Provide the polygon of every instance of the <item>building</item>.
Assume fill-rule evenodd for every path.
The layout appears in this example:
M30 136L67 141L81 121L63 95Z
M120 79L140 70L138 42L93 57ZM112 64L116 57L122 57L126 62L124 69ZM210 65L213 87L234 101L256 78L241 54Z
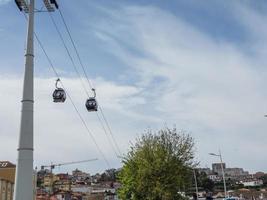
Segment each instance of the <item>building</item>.
M226 168L225 171L225 175L231 177L235 178L233 177L246 176L250 174L248 172L243 170L243 168Z
M91 177L92 181L92 184L96 184L100 181L101 177L102 176L98 173L96 174Z
M92 193L93 188L87 185L71 185L71 191L74 192L88 194Z
M8 181L9 180L0 179L0 200L12 200L13 198L14 186L14 182Z
M12 200L13 198L14 186L15 178L16 166L10 162L8 161L0 161L0 200Z
M87 179L90 179L91 178L89 173L86 173L81 171L77 169L73 171L72 172L72 176L75 181L83 181Z
M217 175L212 174L207 176L209 177L208 178L213 181L216 182L220 182L222 179L223 178Z
M69 180L58 180L54 182L53 185L53 191L62 191L66 192L71 191L71 181Z
M212 171L220 176L222 176L222 166L225 171L226 167L226 164L224 163L220 164L222 163L213 163L212 166Z
M3 179L7 180L14 183L15 179L16 165L15 165L8 161L0 161L0 178Z
M69 180L70 179L70 175L69 177L68 173L60 173L55 175L58 177L58 180Z
M260 178L265 176L265 173L263 172L256 172L254 175L255 178Z
M261 180L255 179L253 180L249 180L240 182L246 187L254 187L263 185L263 181Z
M53 188L53 184L54 182L59 180L59 176L58 178L56 175L49 173L51 174L46 174L43 179L42 188L44 188L46 192L52 193Z

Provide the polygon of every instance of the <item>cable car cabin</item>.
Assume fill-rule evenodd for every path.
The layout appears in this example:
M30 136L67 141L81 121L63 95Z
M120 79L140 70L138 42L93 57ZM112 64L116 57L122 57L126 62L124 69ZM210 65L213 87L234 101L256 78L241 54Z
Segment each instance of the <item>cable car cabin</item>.
M65 92L62 88L59 88L55 89L55 90L53 94L53 100L55 103L59 103L57 102L61 103L65 102L66 98L66 94Z
M91 98L87 99L86 104L85 103L87 110L90 112L99 110L98 109L98 105L96 99L93 97L89 97Z

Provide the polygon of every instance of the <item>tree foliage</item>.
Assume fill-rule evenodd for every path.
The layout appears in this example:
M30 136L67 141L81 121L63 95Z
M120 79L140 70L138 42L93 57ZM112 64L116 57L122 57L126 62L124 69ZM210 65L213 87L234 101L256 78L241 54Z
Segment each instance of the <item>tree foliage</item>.
M258 179L261 179L263 182L263 186L267 186L267 174L263 175L263 176Z
M117 178L117 170L113 168L111 169L109 169L105 171L105 172L101 174L100 182L107 181L115 182Z
M198 187L202 189L207 192L213 192L215 185L215 183L211 180L210 180L205 172L200 172L197 170L196 169L196 174ZM192 181L193 185L195 185L195 180Z
M165 200L182 199L182 196L178 193L190 185L193 163L194 151L194 143L192 137L184 133L178 133L176 129L167 129L167 128L154 133L154 135L150 130L140 138L138 138L135 144L130 149L130 150L123 160L124 165L119 175L119 179L122 185L121 189L119 191L119 197L123 200Z

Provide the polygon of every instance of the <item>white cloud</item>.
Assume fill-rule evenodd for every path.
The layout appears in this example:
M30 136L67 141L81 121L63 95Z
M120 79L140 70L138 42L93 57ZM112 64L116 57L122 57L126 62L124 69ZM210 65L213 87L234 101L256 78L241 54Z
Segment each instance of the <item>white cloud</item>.
M10 2L12 0L0 0L0 5L3 5Z
M86 166L92 166L85 169L91 172L103 170L107 168L92 139L89 135L71 104L68 98L64 104L56 104L52 102L52 93L54 89L55 78L36 78L35 85L35 165L49 164L51 161L56 162L75 160L81 160L98 157L99 161ZM145 121L150 122L149 116L139 114L131 107L138 106L127 99L137 100L141 104L145 103L143 99L135 96L140 90L132 86L125 86L103 80L104 79L98 79L94 81L98 86L97 92L99 92L98 99L101 99L101 105L109 122L120 149L125 152L128 147L129 140L135 138L136 133L134 129L127 130L132 126L130 121L141 118ZM1 141L6 141L1 143L0 152L5 152L1 159L11 160L15 161L18 139L21 104L20 103L22 87L22 79L15 77L1 77L0 84L6 87L0 87L0 96L1 100L0 111L1 109L0 118L2 123L0 127ZM80 86L80 80L76 79L62 79L75 104L80 112L101 149L111 164L111 167L119 167L120 163L114 152L114 151L98 121L95 113L88 113L84 105L86 98ZM123 122L123 124L118 123Z
M168 12L154 7L124 7L117 10L108 10L102 9L107 15L98 21L90 20L90 32L94 31L96 36L107 51L123 61L129 72L133 74L139 78L133 85L125 85L99 78L95 78L94 83L97 87L97 96L105 112L116 137L121 148L125 152L128 147L129 141L133 139L147 127L161 128L165 122L169 125L176 124L178 129L183 129L191 131L196 140L198 151L198 157L203 165L215 161L206 154L221 148L225 159L230 166L244 167L251 170L264 170L267 166L261 152L265 152L267 120L262 117L267 111L265 82L266 72L264 68L266 61L264 54L259 52L266 52L266 40L263 34L255 30L257 26L263 19L260 14L244 6L236 5L235 9L243 11L238 13L237 20L244 25L249 33L253 33L253 37L245 41L255 54L248 54L246 49L219 38L215 38ZM92 141L83 127L69 101L64 104L52 104L51 93L54 88L54 78L37 78L35 88L35 145L36 153L35 160L37 164L74 160L81 160L93 157L100 157ZM15 161L19 127L21 88L22 80L16 77L0 77L0 96L1 100L0 109L0 127L1 141L0 152L5 152L4 159ZM105 137L94 114L86 112L84 105L86 96L78 79L62 79L94 135L98 143L110 162L115 166L120 165ZM88 171L106 168L102 160L88 165ZM259 38L255 44L253 38Z
M167 12L154 7L129 7L116 11L108 11L109 17L107 22L105 17L101 22L95 25L99 38L109 45L106 49L122 59L130 67L138 72L141 78L140 82L135 84L147 89L145 96L155 98L147 100L163 121L170 123L177 123L177 127L183 128L192 131L197 140L198 152L203 165L210 160L206 155L209 151L220 148L226 153L225 157L230 164L238 164L237 160L245 167L254 170L267 168L261 155L249 150L248 145L260 152L264 150L264 142L267 142L265 135L267 123L263 116L267 110L266 103L267 95L265 91L265 79L266 69L261 69L266 62L266 56L256 52L266 52L266 37L262 35L267 29L260 32L256 29L265 17L245 6L236 4L233 11L242 10L239 20L240 24L246 23L247 31L254 34L252 38L245 41L257 55L249 54L246 49L219 38L213 38L208 34L199 30L190 24ZM140 54L135 55L124 46L129 46ZM258 39L260 43L254 43L254 37ZM165 81L157 82L160 77ZM244 160L238 160L239 156ZM210 140L215 141L210 144Z

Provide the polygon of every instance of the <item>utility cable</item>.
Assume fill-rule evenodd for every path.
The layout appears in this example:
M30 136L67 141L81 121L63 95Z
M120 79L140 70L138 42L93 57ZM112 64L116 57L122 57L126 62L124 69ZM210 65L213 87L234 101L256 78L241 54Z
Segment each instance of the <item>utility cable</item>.
M67 91L64 85L63 84L62 80L60 79L59 75L54 66L50 58L44 48L44 47L38 37L36 33L34 33L37 41L42 50L46 57L50 65L50 66L54 72L58 79L59 77L60 81L60 82L69 99L80 119L82 123L86 129L90 136L97 148L99 152L104 159L104 160L109 168L110 168L110 165L104 154L97 143L92 133L88 127L85 121L79 111L77 107L72 99L70 95Z
M86 89L81 78L81 76L79 72L78 71L77 66L76 66L68 48L64 39L53 17L49 12L49 14L51 19L54 26L55 26L56 30L59 35L59 36L70 59L80 80L83 85L83 87L89 99L89 94ZM113 143L111 139L110 141L109 135L101 119L98 114L99 113L96 113L98 118L98 120L108 140L112 147L114 152L115 152L116 157L118 157L118 154L116 148ZM73 46L74 47L80 61L80 63L82 63L76 47L73 40L71 36L70 36ZM82 71L86 74L86 78L89 84L89 86L92 90L92 86L85 71L85 70ZM71 33L69 32L68 32L69 34ZM82 67L83 69L85 68L83 67ZM67 27L66 29L68 30ZM65 22L64 24L66 24Z
M117 143L113 133L112 132L111 128L104 114L102 107L99 105L99 109L104 120L106 124L106 126L107 126L110 133L112 139L115 144L117 149L119 153L119 156L123 156L122 155L121 151Z
M62 13L60 8L59 9L58 8L60 15L65 27L68 34L70 38L70 39L75 51L80 64L83 70L83 72L91 89L93 88L92 83L91 83L85 70L85 68L81 60L81 58L78 51L72 36L70 32L70 31L69 27L68 27L64 17Z
M67 32L69 36L71 42L75 51L80 64L83 70L84 76L85 76L90 87L92 90L92 84L89 79L84 66L81 59L80 55L73 38L71 34L70 30L62 13L59 7L59 12L64 25ZM116 141L115 137L107 120L104 114L103 109L102 109L99 104L99 108L102 116L104 120L105 124L108 129L109 133L116 148L120 155L122 155L118 144ZM104 127L103 122L101 120L99 116L97 116L100 122L102 127L103 127L105 133L107 133L105 128ZM113 147L113 144L112 145Z
M103 123L102 122L100 117L98 113L96 113L98 119L101 123L100 124L102 128L104 131L104 132L108 139L109 141L109 138L107 137L109 137L106 129ZM113 143L111 141L110 143L111 145L113 150L115 153L116 157L120 156L119 155L117 152L117 151Z
M111 166L109 162L104 154L97 143L92 133L88 127L85 121L79 111L77 107L72 99L70 95L67 91L57 71L52 62L52 61L48 55L44 47L36 33L35 31L34 34L34 35L45 56L49 63L51 68L55 74L58 79L59 77L60 82L62 86L62 87L66 93L71 102L71 103L75 110L82 123L86 129L89 135L93 141L93 142L97 148L97 149L103 158L108 167L111 168ZM28 18L25 13L24 14L26 21L28 21Z
M89 95L89 94L84 84L80 74L76 65L70 53L61 33L59 30L59 29L51 13L49 12L48 12L52 22L54 25L59 36L66 51L68 55L68 57L69 57L74 68L81 81L82 86L84 90L88 97Z

